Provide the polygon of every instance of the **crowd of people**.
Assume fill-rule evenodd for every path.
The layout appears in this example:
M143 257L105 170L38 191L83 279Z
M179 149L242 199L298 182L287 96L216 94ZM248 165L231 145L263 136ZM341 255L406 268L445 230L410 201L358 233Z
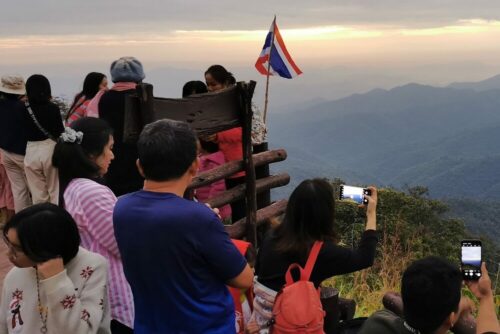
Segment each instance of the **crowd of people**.
M301 279L303 267L315 291L325 279L370 267L374 262L377 244L377 188L371 187L367 196L365 229L355 249L338 245L339 232L335 224L335 199L333 185L322 179L304 180L291 194L283 218L266 233L257 253L247 241L231 240L222 223L234 222L245 216L245 201L240 201L217 209L204 204L208 199L245 181L244 172L197 190L193 198L186 198L186 189L198 173L242 157L242 129L238 127L199 139L187 123L170 120L160 120L145 126L136 145L122 141L126 98L145 77L142 65L135 57L123 57L111 63L110 76L113 85L109 90L106 74L89 72L64 119L57 105L53 103L50 83L44 75L34 74L25 81L19 76L2 76L0 87L0 202L7 220L2 232L9 259L15 266L4 279L0 305L0 333L267 333L277 331L275 306L289 282ZM415 261L404 272L401 287L404 310L403 318L388 310L377 311L362 326L360 333L446 333L463 315L471 311L471 301L461 296L462 278L459 268L443 259L431 257ZM470 291L478 298L477 333L500 333L490 281L484 263L479 281L467 281ZM236 83L235 77L221 65L212 65L204 74L205 81L190 81L182 88L182 97L225 90ZM265 140L265 126L256 108L251 140L257 145Z

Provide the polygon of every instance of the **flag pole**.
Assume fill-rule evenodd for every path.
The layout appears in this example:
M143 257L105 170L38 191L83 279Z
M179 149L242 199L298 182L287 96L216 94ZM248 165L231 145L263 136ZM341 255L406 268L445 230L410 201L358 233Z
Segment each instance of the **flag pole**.
M275 25L276 20L276 16L275 14L273 22L273 26L272 39L270 45L270 50L268 60L267 71L266 82L265 101L263 119L264 124L266 124L266 120L268 104L268 94L269 88L270 68L271 53L273 50L275 34L275 30L276 24Z

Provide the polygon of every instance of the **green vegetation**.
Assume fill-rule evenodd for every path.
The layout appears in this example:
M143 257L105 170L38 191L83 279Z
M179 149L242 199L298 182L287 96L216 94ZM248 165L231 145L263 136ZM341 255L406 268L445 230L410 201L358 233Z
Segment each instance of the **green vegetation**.
M460 240L472 237L468 233L462 220L447 217L448 207L445 203L429 198L427 188L423 187L413 187L404 192L388 189L379 189L379 201L377 213L377 223L380 236L377 257L372 268L355 273L336 277L329 280L323 284L338 288L342 297L354 299L357 303L357 316L367 316L382 307L381 301L384 294L389 291L399 291L402 272L413 260L431 255L442 256L459 265L460 261ZM336 221L340 229L342 238L341 243L348 247L355 246L364 230L365 211L353 203L345 202L336 202ZM497 269L500 262L500 253L498 247L487 239L481 238L483 242L483 260L487 262L493 284L496 289L497 306L500 300ZM335 185L341 184L341 180L334 180Z

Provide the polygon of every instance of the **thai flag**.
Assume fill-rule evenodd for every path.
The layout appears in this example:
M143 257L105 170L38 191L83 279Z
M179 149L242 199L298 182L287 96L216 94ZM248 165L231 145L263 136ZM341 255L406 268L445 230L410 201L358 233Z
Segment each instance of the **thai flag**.
M268 75L268 63L270 60L269 75L274 75L276 74L284 78L290 79L302 73L302 72L295 63L287 50L276 23L276 18L274 18L270 29L266 37L265 43L258 59L255 65L256 69L263 75Z

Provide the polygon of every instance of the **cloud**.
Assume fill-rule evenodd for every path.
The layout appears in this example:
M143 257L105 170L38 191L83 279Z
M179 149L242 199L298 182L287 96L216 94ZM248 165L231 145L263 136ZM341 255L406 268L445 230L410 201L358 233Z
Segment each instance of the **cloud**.
M89 35L131 33L167 33L180 30L260 30L268 27L274 14L278 15L278 22L290 29L310 27L362 25L387 25L405 28L430 28L438 26L449 26L466 19L500 20L500 0L429 0L411 1L389 0L337 0L305 1L275 0L271 1L255 0L248 2L229 0L206 1L194 0L138 0L107 1L97 0L76 1L44 0L32 1L20 0L3 3L0 15L0 36L51 35Z

